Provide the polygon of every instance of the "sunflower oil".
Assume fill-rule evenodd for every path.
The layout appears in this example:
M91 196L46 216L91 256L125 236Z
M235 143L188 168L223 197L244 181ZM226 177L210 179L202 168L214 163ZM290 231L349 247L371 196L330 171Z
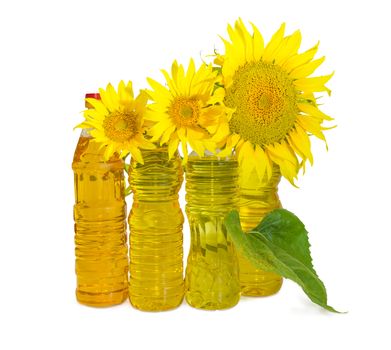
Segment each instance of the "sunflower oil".
M129 296L131 304L138 309L148 311L161 311L175 308L181 304L184 292L183 269L183 234L182 230L184 218L178 200L178 193L183 180L183 172L180 158L177 152L169 161L167 147L159 147L153 150L141 150L144 161L143 166L132 159L129 174L130 184L133 194L133 205L129 216L130 236L130 269Z
M249 179L245 181L239 180L239 210L242 228L245 233L256 227L267 213L277 208L281 208L281 204L278 195L278 186L281 176L278 166L274 164L273 166L272 177L268 180L260 181L257 176L255 171L251 174ZM246 258L238 254L240 272L241 294L248 296L266 296L274 294L281 288L282 283L282 279L279 275L254 268Z
M114 155L107 163L103 159L104 148L100 148L98 143L94 142L86 130L83 130L78 142L74 156L72 167L74 172L75 198L74 214L75 226L75 244L77 285L76 294L77 300L83 304L93 306L108 306L122 303L127 297L128 264L126 234L126 204L124 198L124 165L123 160Z
M191 243L187 266L185 283L186 287L186 301L195 308L208 309L223 309L232 307L238 303L240 295L238 261L233 244L229 238L224 223L224 217L231 210L236 208L238 203L238 164L235 157L231 156L223 159L212 155L199 156L193 152L189 157L186 169L186 198L187 202L186 211L190 225L191 237Z

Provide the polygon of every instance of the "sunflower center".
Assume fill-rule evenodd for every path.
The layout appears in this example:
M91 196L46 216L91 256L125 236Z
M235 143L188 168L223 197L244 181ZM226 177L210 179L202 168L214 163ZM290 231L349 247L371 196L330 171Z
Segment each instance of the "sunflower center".
M133 138L133 136L137 134L139 130L139 119L137 114L133 111L124 113L124 112L115 111L110 114L104 119L103 124L104 131L106 136L112 140L118 142L123 142L128 141Z
M179 127L184 127L195 126L198 124L198 120L200 115L200 107L198 99L195 97L176 97L169 108L168 113L172 118L175 124Z
M272 64L260 61L253 63L247 63L236 71L234 76L232 85L228 88L224 102L229 107L236 109L229 123L231 131L237 133L245 140L260 145L266 145L283 140L293 126L299 111L296 104L296 99L297 93L294 87L293 82L286 72L279 67Z

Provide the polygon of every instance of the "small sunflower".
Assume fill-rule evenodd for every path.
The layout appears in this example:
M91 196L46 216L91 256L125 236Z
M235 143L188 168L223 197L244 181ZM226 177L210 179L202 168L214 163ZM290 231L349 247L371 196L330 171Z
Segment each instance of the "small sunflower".
M313 135L326 142L323 132L322 122L333 119L319 110L314 94L316 92L331 92L325 85L333 75L309 77L324 61L324 57L313 60L319 46L317 45L302 53L298 53L301 41L300 31L296 31L292 35L284 36L285 24L281 26L266 46L261 34L256 26L252 24L253 34L248 31L240 18L233 28L228 24L229 41L223 39L225 46L225 54L217 56L215 63L221 66L222 81L226 90L225 105L236 110L229 121L230 134L226 141L226 147L222 154L230 152L235 147L244 177L248 177L255 170L261 181L266 174L269 179L272 172L273 163L278 165L282 175L293 184L300 168L304 167L308 159L312 166L313 160L309 135ZM301 158L300 163L297 156Z
M143 90L135 99L133 93L132 82L125 83L121 81L118 87L118 93L109 82L106 89L99 88L100 100L88 97L86 100L93 108L84 111L85 121L76 127L89 128L89 132L96 142L101 143L102 147L106 147L104 154L105 160L109 159L116 151L122 158L129 154L139 163L143 163L143 159L141 154L140 149L153 149L154 145L143 137L146 128L144 121L144 116L148 99L147 95Z
M159 141L160 145L168 144L169 155L170 159L181 143L185 163L188 156L188 145L201 156L207 150L214 152L216 147L215 140L224 139L228 134L228 121L230 110L223 105L225 90L216 86L219 80L218 72L212 69L212 65L203 64L196 72L194 61L191 59L186 73L183 66L174 61L171 70L171 77L167 71L162 70L167 83L167 88L149 77L149 83L153 90L147 90L153 102L146 115L146 119L155 123L149 131L152 143Z

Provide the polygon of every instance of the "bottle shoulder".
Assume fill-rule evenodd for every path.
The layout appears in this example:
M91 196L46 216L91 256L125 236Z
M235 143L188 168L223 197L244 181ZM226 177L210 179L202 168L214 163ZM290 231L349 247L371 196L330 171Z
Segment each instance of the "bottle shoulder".
M124 161L115 154L107 161L104 160L104 156L105 148L100 146L102 145L95 141L92 137L87 134L82 133L78 141L74 154L72 165L73 170L77 170L78 168L82 168L113 169L124 169Z

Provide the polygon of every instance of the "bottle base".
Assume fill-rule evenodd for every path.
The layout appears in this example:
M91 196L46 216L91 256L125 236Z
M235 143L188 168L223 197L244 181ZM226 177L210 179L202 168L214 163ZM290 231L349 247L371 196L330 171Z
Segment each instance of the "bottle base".
M123 290L114 292L106 293L97 293L83 292L79 290L76 290L76 298L79 303L83 305L94 307L106 307L118 305L123 303L127 299L128 295L127 290Z
M130 297L129 300L132 306L140 311L157 312L163 311L167 311L178 308L182 304L183 298L179 299L169 300L165 300L157 299L142 297Z
M237 297L233 298L224 301L220 300L216 300L214 301L209 299L205 299L198 293L190 293L185 296L186 303L190 306L197 309L208 310L220 310L229 309L237 305L241 296L238 293Z
M241 295L246 296L259 297L270 296L276 294L281 288L283 281L282 277L278 277L271 280L255 283L241 284Z

